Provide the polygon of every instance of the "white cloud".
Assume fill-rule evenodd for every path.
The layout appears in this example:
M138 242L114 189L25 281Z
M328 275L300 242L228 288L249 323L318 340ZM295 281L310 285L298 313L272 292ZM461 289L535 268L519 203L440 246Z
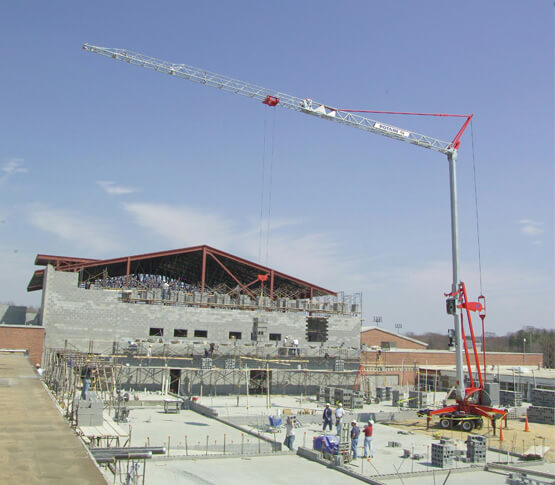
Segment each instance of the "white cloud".
M544 232L544 222L535 221L528 219L523 219L519 221L521 233L527 236L534 237L539 235Z
M107 193L111 195L122 195L127 194L134 193L139 190L135 188L116 185L114 181L97 181L97 184Z
M366 318L369 324L371 315L382 315L386 327L393 331L395 323L403 323L403 331L411 331L417 333L428 331L446 332L452 325L452 318L446 314L444 293L451 290L452 271L450 261L438 261L418 262L410 266L388 268L387 272L375 273L369 272L366 276L368 284L363 287ZM487 299L486 330L504 334L530 324L545 328L553 328L553 320L553 276L549 272L511 266L497 265L485 267L483 271L484 293ZM461 265L461 278L465 283L469 300L475 302L480 292L480 282L479 273L475 265L463 261ZM473 313L474 330L481 334L481 322L477 315Z
M27 173L28 169L23 166L25 160L18 158L13 158L5 162L0 169L0 182L4 181L12 175L18 173Z
M266 258L266 235L267 221L262 221L263 241L261 249L259 242L260 222L249 221L245 224L230 219L222 214L185 206L171 206L164 204L136 203L127 203L122 206L127 212L131 213L136 223L149 230L162 239L160 245L169 244L173 247L184 247L205 244L230 252L257 262L262 253L261 264L269 266L281 272L303 279L332 290L343 289L338 286L347 274L351 284L361 278L354 269L348 258L340 257L339 245L326 233L299 234L298 228L302 227L300 219L276 219L271 223L268 250L268 258Z
M78 249L83 248L91 249L101 254L122 247L109 235L112 231L108 225L103 221L90 217L85 217L81 214L72 211L61 209L55 209L39 204L37 204L29 207L27 215L29 222L34 226L44 231L54 234L63 240L72 242L76 244Z
M221 248L229 248L236 237L235 230L231 221L224 216L193 208L172 206L165 204L133 203L126 203L122 205L126 211L132 214L137 224L152 231L156 235L162 238L163 242L161 245L170 244L175 247L183 247L206 244Z

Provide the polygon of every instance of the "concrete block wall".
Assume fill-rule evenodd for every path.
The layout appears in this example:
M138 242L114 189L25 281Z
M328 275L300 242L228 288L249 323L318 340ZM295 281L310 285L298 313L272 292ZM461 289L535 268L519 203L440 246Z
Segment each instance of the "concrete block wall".
M530 422L540 423L544 424L555 425L555 408L551 407L531 406L527 409L527 415Z
M527 413L528 419L532 422L554 425L555 423L555 391L546 389L534 388L531 393L531 398L532 405L528 408Z
M206 342L227 345L237 345L239 353L242 346L252 349L251 334L255 318L263 318L267 323L268 334L280 334L282 340L288 335L291 340L297 339L304 356L308 350L319 352L321 348L345 348L360 349L360 318L349 315L330 315L328 321L328 341L324 343L306 341L306 314L300 313L268 312L260 313L248 310L203 308L125 303L120 301L122 291L78 288L78 273L57 271L50 265L45 270L43 296L42 319L46 334L46 347L64 347L66 341L74 348L87 351L91 340L95 341L95 349L111 349L113 341L123 344L129 340L146 339L159 342L160 338L165 342L183 343L183 353L189 344L196 343L201 345ZM267 341L261 344L267 347L267 353L277 353L279 342ZM163 337L150 337L149 328L163 328ZM174 329L187 330L187 338L174 337ZM194 337L195 330L207 331L207 338ZM241 340L231 340L229 332L241 332Z
M531 401L532 405L536 406L547 407L555 407L555 390L552 390L536 388L531 391Z

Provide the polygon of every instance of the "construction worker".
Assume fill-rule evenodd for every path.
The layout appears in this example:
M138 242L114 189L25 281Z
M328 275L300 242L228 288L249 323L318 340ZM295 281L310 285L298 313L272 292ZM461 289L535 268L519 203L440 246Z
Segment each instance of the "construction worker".
M363 428L364 438L364 457L366 458L368 457L373 458L374 453L372 444L373 434L373 429L374 421L369 419L367 426Z
M152 345L149 345L147 349L147 361L149 367L151 365L152 349Z
M295 438L295 417L290 415L287 419L286 428L286 436L284 444L292 451L294 450L293 445Z
M339 436L341 436L341 432L344 414L345 414L342 403L338 403L338 406L335 411L337 434Z
M351 424L351 430L350 434L351 438L351 444L352 458L354 461L358 457L357 453L358 441L360 433L360 429L357 425L356 421L352 421Z
M323 431L325 431L327 426L329 425L329 429L331 432L332 428L332 418L333 414L331 409L330 407L330 403L326 403L326 406L323 412Z
M90 361L88 358L81 370L81 376L83 387L82 385L81 399L86 401L87 397L87 392L90 386L91 379L94 374L96 370L90 365Z

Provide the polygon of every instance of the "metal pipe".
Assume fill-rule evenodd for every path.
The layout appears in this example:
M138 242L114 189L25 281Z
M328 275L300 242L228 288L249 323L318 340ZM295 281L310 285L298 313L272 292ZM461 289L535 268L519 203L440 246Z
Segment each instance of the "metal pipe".
M450 182L451 229L452 241L452 293L458 292L459 278L459 256L458 233L458 214L457 197L456 174L456 162L458 155L458 151L454 150L448 154ZM462 347L461 330L459 316L457 312L453 316L454 320L456 351L456 392L457 400L464 400L465 394L464 373L462 355ZM459 301L458 294L455 300Z
M110 453L116 453L139 452L150 452L153 454L166 454L166 447L146 447L124 447L102 448L91 448L90 450L92 454L98 454L107 452Z
M95 456L95 460L100 464L103 463L110 463L116 460L144 459L148 459L152 458L152 453L148 452L149 453L127 453L107 455Z

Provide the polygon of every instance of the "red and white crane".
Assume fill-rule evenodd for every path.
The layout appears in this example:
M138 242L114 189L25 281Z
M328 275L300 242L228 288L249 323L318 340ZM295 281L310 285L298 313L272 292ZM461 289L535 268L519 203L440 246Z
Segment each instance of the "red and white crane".
M504 416L507 412L479 404L479 399L484 383L486 366L485 359L485 350L483 356L484 376L482 376L471 317L471 312L478 312L482 321L482 344L485 349L484 321L485 317L485 298L481 295L476 303L468 301L465 285L459 278L458 216L456 172L456 164L461 137L472 119L473 115L460 115L344 110L320 103L308 98L300 98L181 63L173 63L123 49L107 48L84 44L84 50L114 59L254 99L272 107L281 107L311 115L439 152L447 156L449 168L452 245L452 283L451 290L447 295L447 312L453 316L456 354L456 398L457 404L443 409L427 411L427 416L440 415L487 417L494 423L497 417ZM458 116L466 119L455 137L449 142L380 122L361 115L360 113L402 114L407 115ZM465 313L472 342L478 379L477 385L475 385L464 328L464 317ZM463 349L468 367L470 386L466 388L464 378ZM464 428L466 422L472 423L467 431L472 429L473 421L462 418L458 420Z

